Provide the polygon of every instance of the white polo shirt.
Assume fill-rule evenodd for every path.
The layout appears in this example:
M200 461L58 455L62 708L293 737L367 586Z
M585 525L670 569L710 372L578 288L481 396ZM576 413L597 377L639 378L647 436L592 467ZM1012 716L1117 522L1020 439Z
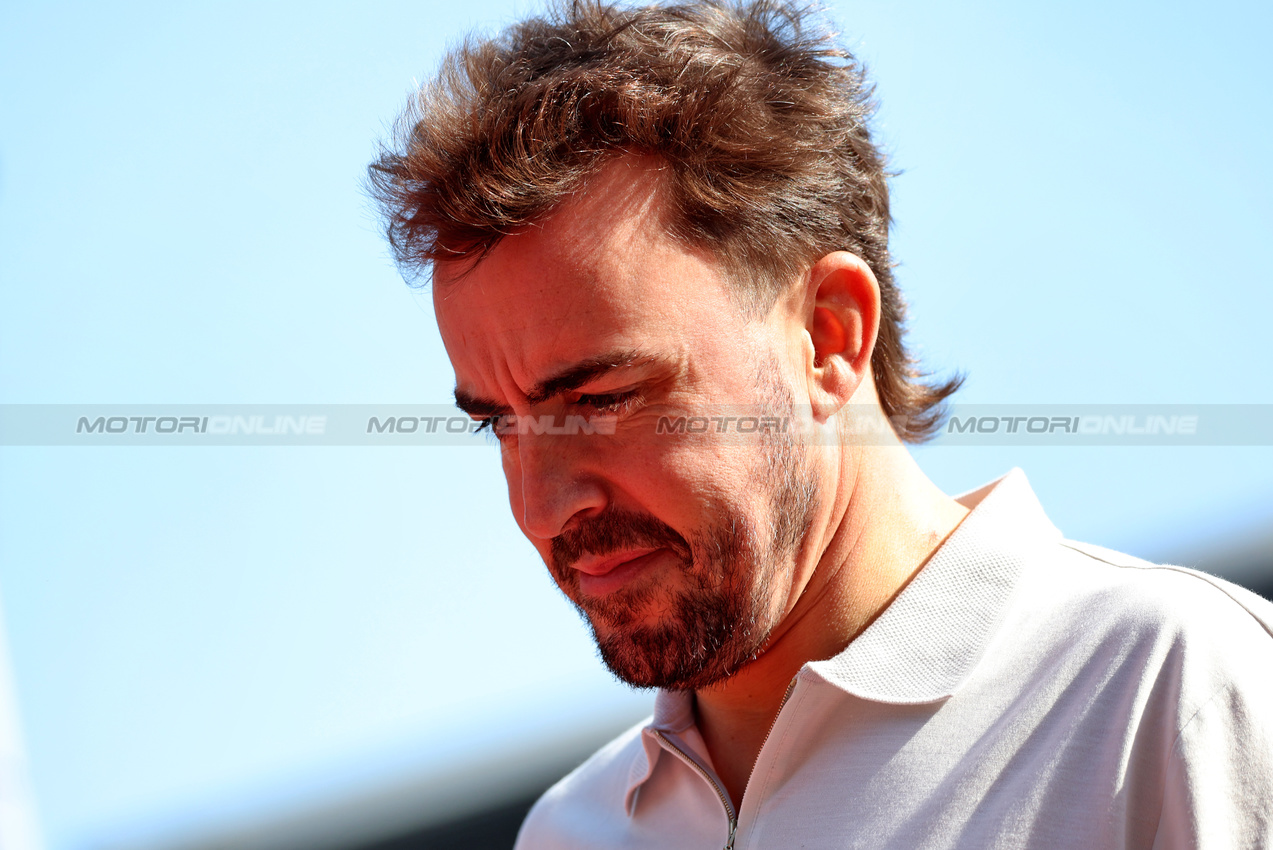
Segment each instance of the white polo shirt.
M1018 469L961 499L974 510L888 608L838 656L802 667L761 751L736 814L724 794L696 728L691 694L659 692L653 718L613 741L543 795L523 825L516 850L684 850L823 848L1240 848L1273 847L1273 605L1244 590L1194 570L1150 564L1109 550L1062 540Z

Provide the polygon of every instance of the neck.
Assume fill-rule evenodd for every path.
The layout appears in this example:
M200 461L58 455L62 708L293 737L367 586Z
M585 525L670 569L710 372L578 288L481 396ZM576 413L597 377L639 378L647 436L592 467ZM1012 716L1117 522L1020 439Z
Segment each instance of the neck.
M812 529L793 573L783 615L759 657L729 679L696 692L696 718L713 763L737 807L759 752L779 710L789 684L805 663L836 656L884 610L969 512L930 482L899 441L885 445L842 448L835 486L827 489L836 497L822 508L817 529Z

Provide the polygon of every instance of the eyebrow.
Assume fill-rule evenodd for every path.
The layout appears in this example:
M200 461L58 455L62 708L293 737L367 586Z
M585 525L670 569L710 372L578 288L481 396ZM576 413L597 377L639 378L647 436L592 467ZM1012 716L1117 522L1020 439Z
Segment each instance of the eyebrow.
M633 350L621 350L585 360L566 368L536 384L527 394L527 400L531 403L537 403L578 388L609 372L644 365L657 359ZM457 387L454 391L455 404L463 411L474 418L489 417L508 413L510 409L507 404L476 396Z

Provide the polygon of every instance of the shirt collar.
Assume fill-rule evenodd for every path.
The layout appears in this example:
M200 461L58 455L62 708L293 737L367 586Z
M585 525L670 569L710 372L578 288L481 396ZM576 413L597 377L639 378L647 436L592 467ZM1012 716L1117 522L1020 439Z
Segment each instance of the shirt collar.
M655 731L678 735L694 724L694 698L692 692L659 690L656 695L652 720L642 731L641 738L642 748L631 765L625 798L625 810L630 817L635 811L638 789L652 774L663 745L656 735Z
M951 696L975 668L1004 613L1021 569L1045 547L1059 541L1062 535L1048 519L1021 469L1014 469L1000 479L955 498L970 509L970 513L877 619L833 659L806 664L800 676L814 676L858 698L897 704L935 703ZM653 732L681 733L693 723L693 697L690 693L658 691L653 720L642 732L642 749L631 766L624 806L630 816L634 811L638 789L652 774L662 746Z
M972 511L880 616L836 657L806 665L807 670L854 696L875 701L902 704L932 703L950 697L974 669L1001 620L1021 570L1043 547L1056 543L1062 535L1047 518L1021 469L1014 469L999 480L956 498Z

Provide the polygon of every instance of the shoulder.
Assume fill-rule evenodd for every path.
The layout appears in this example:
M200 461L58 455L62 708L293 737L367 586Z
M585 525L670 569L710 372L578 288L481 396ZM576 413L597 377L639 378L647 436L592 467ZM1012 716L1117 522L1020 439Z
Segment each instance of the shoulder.
M1096 545L1065 540L1059 543L1057 566L1073 577L1075 590L1100 613L1109 612L1126 621L1146 620L1155 625L1190 631L1200 629L1245 633L1255 640L1273 641L1273 604L1248 590L1212 575L1180 566L1154 563Z
M1141 799L1139 809L1157 818L1156 847L1256 847L1273 841L1267 814L1273 806L1273 676L1273 603L1222 579L1182 567L1154 564L1097 546L1066 542L1062 564L1086 575L1084 597L1098 612L1094 626L1122 639L1104 642L1135 657L1139 647L1154 647L1137 702L1140 714L1130 775L1152 779L1153 799Z
M531 809L519 832L516 850L537 850L551 848L583 848L601 844L599 839L627 820L627 793L630 786L643 777L646 757L642 742L642 731L651 721L647 718L619 735L544 793Z
M1020 664L1059 675L1059 681L1082 680L1095 688L1112 676L1122 688L1155 690L1160 696L1176 692L1188 703L1208 698L1223 686L1236 681L1255 688L1273 666L1273 604L1248 591L1214 576L1178 566L1155 564L1118 552L1084 543L1056 540L1033 548L1021 572L995 648Z
M1175 694L1185 715L1223 690L1235 687L1257 694L1266 690L1267 670L1273 669L1273 604L1249 591L1208 574L1178 566L1156 564L1091 544L1061 541L1041 556L1024 578L1017 601L1017 636L1031 635L1069 667L1083 667L1083 677L1101 680L1116 669L1123 684L1162 696Z

